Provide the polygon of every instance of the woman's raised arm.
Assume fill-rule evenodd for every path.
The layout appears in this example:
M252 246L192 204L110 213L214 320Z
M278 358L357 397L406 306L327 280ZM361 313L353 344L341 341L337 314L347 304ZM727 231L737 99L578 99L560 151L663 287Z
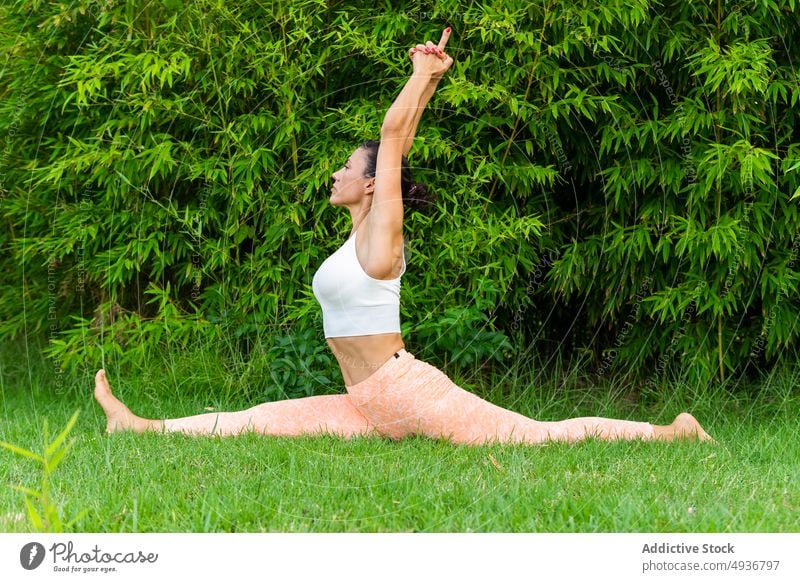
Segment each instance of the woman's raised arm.
M429 41L430 51L418 50L411 55L414 66L414 72L385 116L381 129L381 144L378 151L376 166L376 178L371 209L371 224L388 233L400 233L403 219L403 209L401 185L401 166L402 158L410 149L419 119L439 80L452 64L453 60L443 52L449 35L449 27L443 34L438 47Z
M413 145L415 135L422 113L435 92L442 75L437 76L432 76L424 91L411 126L411 130L405 141L403 149L403 156L407 157ZM413 55L418 51L423 51L427 48L434 48L433 42L428 41L427 45L419 44L409 50L409 58L413 60ZM449 58L443 50L436 46L435 48L440 58L444 59ZM450 26L445 31L449 39Z
M438 85L439 79L431 79L425 88L411 125L409 133L405 140L403 147L403 156L407 157L412 147L418 125L423 112L435 91Z
M449 26L443 33L438 46L429 41L424 45L418 45L409 51L414 67L412 77L406 84L385 116L380 135L389 134L395 137L413 135L422 112L433 94L439 81L452 64L454 60L444 52L445 47L450 35Z

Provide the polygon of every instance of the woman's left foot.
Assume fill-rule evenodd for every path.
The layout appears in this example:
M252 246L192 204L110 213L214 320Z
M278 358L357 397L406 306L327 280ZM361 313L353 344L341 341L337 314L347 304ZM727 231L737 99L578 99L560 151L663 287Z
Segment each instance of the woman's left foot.
M687 412L683 412L677 416L671 425L674 429L674 438L683 438L696 439L702 441L716 442L702 427L698 421L693 416Z
M158 428L158 421L148 420L135 415L119 400L112 393L103 369L96 373L96 384L94 392L94 396L105 412L107 419L106 433L130 430L137 432Z

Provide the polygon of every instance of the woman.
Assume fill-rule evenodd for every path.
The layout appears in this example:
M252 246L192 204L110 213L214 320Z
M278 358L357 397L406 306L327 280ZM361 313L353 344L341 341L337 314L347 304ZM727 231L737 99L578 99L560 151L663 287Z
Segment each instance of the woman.
M437 46L430 41L409 50L414 72L387 114L382 125L380 142L367 141L353 152L342 169L335 172L330 203L350 210L353 226L350 238L320 266L313 279L313 290L322 307L325 336L341 367L347 394L317 396L265 403L243 411L205 414L179 419L153 420L138 417L112 395L103 369L97 373L95 396L107 415L107 432L156 430L192 434L233 435L252 430L266 435L306 435L326 433L344 437L374 435L397 439L412 435L424 435L470 445L499 441L538 444L551 440L574 442L592 436L604 439L672 439L683 436L713 441L691 415L683 412L668 426L658 426L643 422L587 417L544 423L492 404L455 385L442 371L415 358L405 347L400 333L399 310L400 279L405 270L402 229L404 204L414 203L415 194L425 189L412 182L405 162L422 113L441 78L454 62L444 51L451 31L447 28Z

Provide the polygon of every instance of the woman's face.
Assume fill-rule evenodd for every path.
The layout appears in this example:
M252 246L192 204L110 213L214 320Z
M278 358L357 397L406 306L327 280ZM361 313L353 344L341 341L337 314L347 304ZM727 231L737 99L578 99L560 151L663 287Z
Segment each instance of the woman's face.
M331 204L341 206L360 203L367 192L367 187L374 178L364 178L366 162L366 150L358 147L350 156L342 168L333 173L333 181L330 200Z

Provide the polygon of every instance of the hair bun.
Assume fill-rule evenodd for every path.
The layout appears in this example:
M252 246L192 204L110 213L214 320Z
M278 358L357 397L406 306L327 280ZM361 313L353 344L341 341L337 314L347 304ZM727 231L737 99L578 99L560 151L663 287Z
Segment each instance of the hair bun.
M418 210L425 208L432 203L431 195L427 186L422 183L413 183L408 189L406 202L409 208Z

